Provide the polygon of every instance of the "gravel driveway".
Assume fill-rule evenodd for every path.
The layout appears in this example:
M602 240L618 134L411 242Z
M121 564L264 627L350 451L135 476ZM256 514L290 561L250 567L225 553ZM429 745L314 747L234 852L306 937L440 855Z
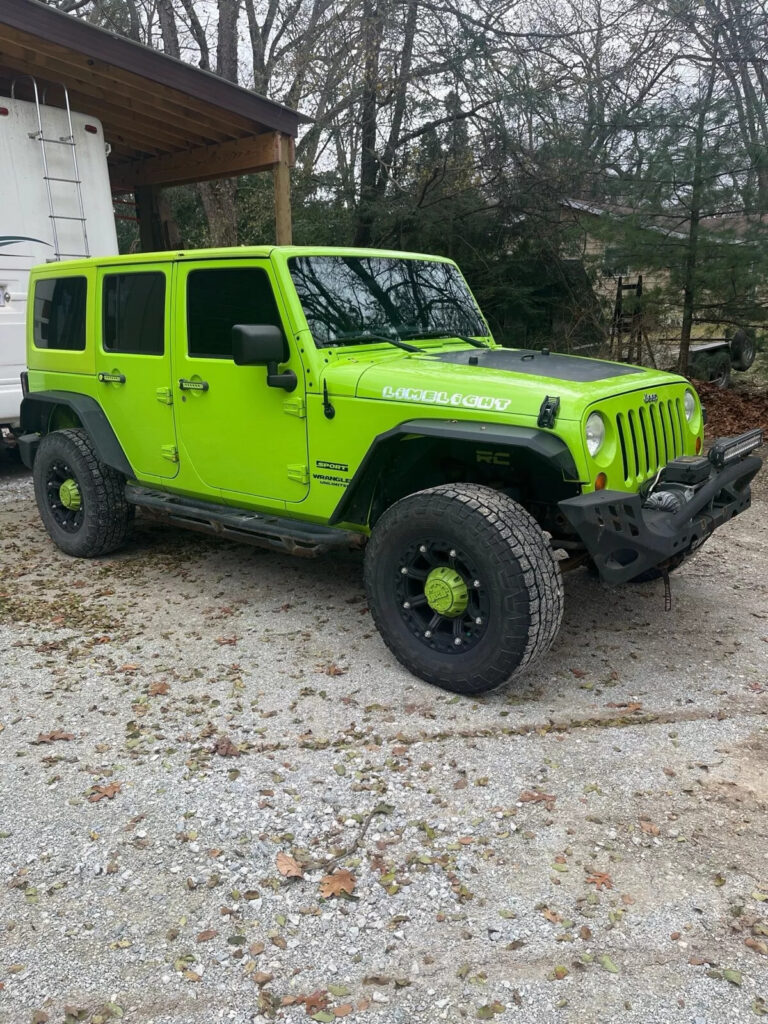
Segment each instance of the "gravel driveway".
M304 561L167 529L139 517L127 550L97 561L72 561L52 547L38 520L28 473L0 459L0 1022L76 1021L154 1024L313 1020L421 1024L464 1020L712 1024L768 1016L768 472L758 479L754 507L717 536L672 578L673 609L666 613L661 583L611 590L579 570L566 577L567 617L554 649L525 678L482 700L453 697L412 678L394 661L373 628L362 593L360 556Z

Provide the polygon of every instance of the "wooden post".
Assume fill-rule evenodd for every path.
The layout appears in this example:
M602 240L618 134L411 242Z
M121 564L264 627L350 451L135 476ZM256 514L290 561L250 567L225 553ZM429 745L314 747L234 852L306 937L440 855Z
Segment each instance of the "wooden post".
M291 204L290 189L290 168L293 162L293 141L290 136L283 135L279 136L278 159L273 168L275 215L275 225L276 245L290 245L292 240Z

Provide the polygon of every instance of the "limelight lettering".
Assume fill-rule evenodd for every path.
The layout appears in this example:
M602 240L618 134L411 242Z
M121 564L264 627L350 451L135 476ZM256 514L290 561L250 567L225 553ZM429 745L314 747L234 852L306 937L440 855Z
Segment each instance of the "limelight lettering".
M477 409L487 411L505 411L511 403L511 399L502 399L490 396L476 395L407 387L400 387L384 386L382 390L382 398L444 406Z

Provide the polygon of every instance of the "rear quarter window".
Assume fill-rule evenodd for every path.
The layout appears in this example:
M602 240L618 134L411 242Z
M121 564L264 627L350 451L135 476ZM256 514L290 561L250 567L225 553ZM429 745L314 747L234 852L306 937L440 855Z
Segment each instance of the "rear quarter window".
M86 339L86 317L87 279L81 276L40 279L35 283L34 301L33 341L36 348L69 351L81 351L85 349Z
M158 272L137 272L133 273L105 275L103 281L102 318L102 336L104 349L109 352L151 355L162 355L164 350L165 304L165 274Z

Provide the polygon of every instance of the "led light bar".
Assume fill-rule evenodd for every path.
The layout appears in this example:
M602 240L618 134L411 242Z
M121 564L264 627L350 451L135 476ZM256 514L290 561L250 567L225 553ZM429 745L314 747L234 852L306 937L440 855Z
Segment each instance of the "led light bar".
M733 438L720 438L714 442L708 454L709 460L717 469L721 469L725 466L738 460L757 448L763 443L763 431L760 427Z

